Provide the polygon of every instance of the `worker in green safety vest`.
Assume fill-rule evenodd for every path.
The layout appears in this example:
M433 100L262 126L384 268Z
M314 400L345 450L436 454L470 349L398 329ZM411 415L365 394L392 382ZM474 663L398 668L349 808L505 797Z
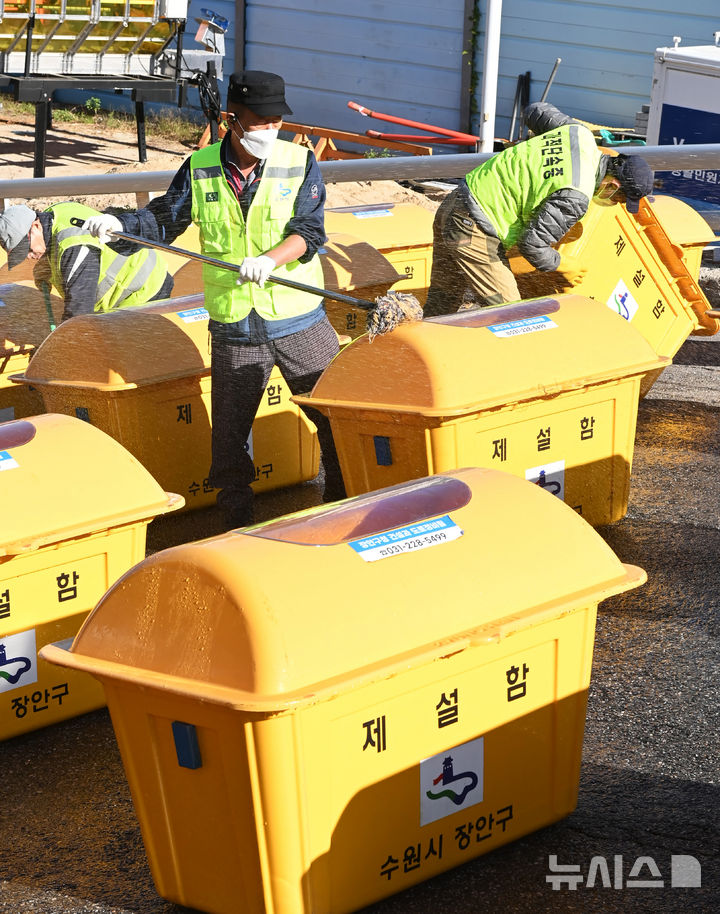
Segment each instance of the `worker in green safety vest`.
M217 500L227 529L253 523L254 509L251 485L257 472L248 445L253 421L276 363L292 394L308 393L339 349L338 337L327 318L321 296L272 282L274 276L320 288L324 279L318 252L326 240L324 225L325 188L313 151L278 138L284 115L292 112L285 99L285 81L277 74L255 70L230 75L227 96L227 132L221 142L197 150L181 165L166 193L136 212L90 218L85 227L103 241L118 231L170 245L192 222L198 226L202 254L237 265L237 272L204 264L203 277L211 340L212 461L207 482L218 490ZM316 410L302 406L317 428L324 469L324 501L344 498L345 489L328 419Z
M440 205L434 219L433 260L429 291L423 314L428 316L451 313L461 310L520 300L519 291L506 254L513 245L539 271L560 271L569 287L577 283L585 272L581 264L552 247L586 214L591 198L598 197L625 204L629 212L638 212L639 200L653 189L653 173L645 160L638 156L606 154L598 147L591 130L558 112L559 118L543 118L555 127L498 153L471 171Z
M173 280L161 255L154 251L143 249L126 256L103 244L80 225L99 211L75 202L60 202L38 212L23 204L10 207L0 215L0 244L8 254L8 266L11 270L26 259L35 260L34 279L40 289L46 284L55 288L64 301L63 320L81 314L101 312L143 304L151 300L168 297L172 292Z

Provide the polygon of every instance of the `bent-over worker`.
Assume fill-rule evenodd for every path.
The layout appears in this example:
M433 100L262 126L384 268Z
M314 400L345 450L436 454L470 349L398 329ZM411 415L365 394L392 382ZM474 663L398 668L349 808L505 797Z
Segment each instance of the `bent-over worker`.
M624 202L629 212L638 212L639 200L653 190L653 174L646 161L637 155L605 155L598 147L592 131L557 112L565 123L497 153L470 172L437 209L433 229L433 259L430 284L424 316L452 313L460 309L499 304L519 300L520 294L505 252L514 245L537 271L560 271L570 286L579 281L585 271L577 261L552 247L586 214L592 196L612 197L613 202Z
M81 227L71 224L73 219L82 222L94 215L99 215L98 211L75 202L60 202L38 212L23 204L8 207L0 216L0 245L8 252L8 269L12 269L27 259L36 262L34 277L39 289L45 283L54 287L65 302L62 320L81 314L101 312L143 304L149 301L168 297L172 292L173 280L160 254L146 248L126 256L116 252Z

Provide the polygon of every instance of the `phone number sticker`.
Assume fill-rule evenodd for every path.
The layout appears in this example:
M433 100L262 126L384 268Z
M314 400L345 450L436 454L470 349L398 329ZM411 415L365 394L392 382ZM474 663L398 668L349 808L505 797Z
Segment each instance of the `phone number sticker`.
M209 315L208 311L204 308L195 308L197 309L186 310L177 312L177 316L187 323L200 321L208 319Z
M547 316L536 317L523 319L498 324L494 326L487 327L495 336L507 338L550 329L557 328L557 324Z
M8 451L0 451L0 471L14 468L18 468L19 464L17 462Z
M352 541L348 544L363 560L370 562L439 545L457 539L463 535L463 531L448 515L395 529Z
M392 216L393 214L390 210L386 209L380 210L358 211L353 211L352 214L355 218L362 219L378 218Z

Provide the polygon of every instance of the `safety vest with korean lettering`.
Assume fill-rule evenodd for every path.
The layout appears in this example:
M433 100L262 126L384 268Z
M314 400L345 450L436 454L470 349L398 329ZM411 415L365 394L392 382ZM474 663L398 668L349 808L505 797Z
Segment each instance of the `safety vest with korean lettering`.
M551 195L564 189L572 188L585 194L589 202L595 191L597 171L602 154L599 150L592 132L582 125L574 124L549 131L517 144L492 157L468 174L465 179L471 194L491 221L503 246L507 249L517 242L527 227L536 209Z

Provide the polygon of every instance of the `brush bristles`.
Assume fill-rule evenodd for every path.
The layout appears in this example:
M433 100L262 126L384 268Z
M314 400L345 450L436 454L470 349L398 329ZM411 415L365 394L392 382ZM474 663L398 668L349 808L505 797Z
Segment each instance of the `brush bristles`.
M369 314L367 321L367 329L370 342L378 335L393 331L401 322L423 320L423 311L416 297L410 293L390 291L385 295L377 297L375 301L375 306Z

